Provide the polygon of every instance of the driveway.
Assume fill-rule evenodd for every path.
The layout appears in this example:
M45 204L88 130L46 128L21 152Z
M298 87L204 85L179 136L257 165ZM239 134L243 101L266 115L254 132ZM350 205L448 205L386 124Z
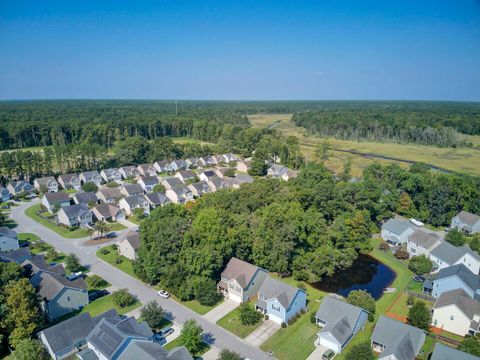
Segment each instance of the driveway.
M206 352L201 358L201 359L206 360L217 360L219 357L220 351L221 350L217 348L212 346L209 351Z
M252 346L258 347L272 336L276 331L280 329L280 325L271 320L267 320L263 322L264 323L244 339L246 343Z
M322 360L322 355L328 350L329 350L326 346L320 345L318 345L315 349L309 356L306 360ZM332 358L333 359L336 355Z
M227 299L219 305L217 306L207 313L203 315L204 318L213 323L215 323L229 313L239 306L239 303L234 301L230 299Z
M14 229L18 232L29 232L37 234L40 238L54 246L59 251L66 253L75 253L79 258L81 263L106 280L116 288L128 288L131 293L137 296L143 304L155 299L169 315L170 319L180 325L190 319L196 320L203 329L208 338L210 343L221 349L226 348L241 354L242 356L257 360L272 360L266 353L245 343L240 339L226 330L208 321L203 317L173 300L160 298L154 289L107 263L97 258L95 253L98 248L108 245L108 243L95 246L86 246L82 243L89 238L77 239L67 239L47 228L25 215L24 210L41 200L37 200L27 203L23 203L19 206L13 207L10 215L19 225Z

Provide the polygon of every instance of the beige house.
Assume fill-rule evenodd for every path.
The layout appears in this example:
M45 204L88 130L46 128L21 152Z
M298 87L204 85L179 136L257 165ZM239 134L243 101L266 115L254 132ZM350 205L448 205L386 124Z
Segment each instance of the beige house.
M47 177L36 178L34 182L34 186L37 191L42 192L57 192L58 190L58 184L54 177L51 176Z
M138 165L137 168L138 171L141 176L157 176L157 171L153 164L142 164L140 165Z
M114 187L116 188L104 188L98 191L97 190L96 196L100 202L105 203L117 203L123 196L119 187Z
M247 173L249 169L250 171L252 159L250 158L248 158L244 160L237 163L236 167L237 171L238 171L242 172Z
M119 201L119 206L126 214L130 216L133 215L133 211L138 208L143 209L143 213L145 214L149 214L150 210L150 206L148 201L147 200L144 195L133 195L124 198Z
M249 300L256 295L258 291L268 274L267 271L249 263L234 257L231 258L221 275L221 280L217 285L219 290L224 296L237 302L242 303Z
M140 246L140 240L138 232L130 232L126 235L125 239L121 240L118 244L118 250L119 254L133 261L137 259L137 251Z
M62 187L64 189L72 189L79 190L81 186L81 183L78 175L74 173L70 173L72 174L65 174L58 176L58 182Z
M442 293L435 303L432 310L432 325L461 336L470 335L474 335L479 331L480 313L480 302L477 300L472 298L462 289L456 289Z
M116 221L125 219L125 215L120 208L112 204L101 204L96 206L91 210L94 218L98 221Z

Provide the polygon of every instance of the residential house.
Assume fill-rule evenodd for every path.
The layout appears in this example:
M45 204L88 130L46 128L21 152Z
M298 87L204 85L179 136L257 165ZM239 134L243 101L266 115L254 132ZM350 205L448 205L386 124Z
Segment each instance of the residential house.
M418 229L412 233L408 235L407 245L407 249L410 256L424 255L428 258L430 253L435 247L439 245L442 240L438 234L434 232L428 232Z
M157 176L157 172L156 167L150 164L142 164L137 166L137 169L141 177L142 176Z
M477 300L470 297L464 290L460 288L442 293L435 303L432 310L432 325L447 331L461 336L470 335L474 335L479 332L480 310L480 302Z
M221 274L221 279L217 286L218 290L224 295L224 297L235 301L241 303L248 301L254 297L267 276L268 272L265 270L247 262L234 257L232 257L229 261Z
M255 180L251 176L247 174L239 173L240 174L236 174L232 181L232 187L236 189L240 188L241 185L247 183L251 183Z
M78 192L73 196L73 200L75 204L83 204L89 206L92 204L97 204L98 200L96 194L93 192Z
M105 169L101 170L100 174L106 183L107 182L115 182L119 184L122 182L122 177L118 169L114 168L109 168L111 169Z
M10 200L10 195L9 190L1 185L0 186L0 202L5 202L9 200Z
M267 276L258 291L258 299L256 302L256 309L269 316L269 319L279 324L284 323L286 324L300 312L306 309L306 292L302 289L294 287L276 279Z
M202 171L201 171L198 176L201 181L207 182L212 178L218 178L217 173L216 175L215 169L206 169Z
M45 177L37 178L35 179L34 184L35 189L39 192L57 192L58 190L58 183L53 176L47 176L49 177Z
M399 321L381 315L371 336L371 342L373 350L377 353L379 353L379 360L414 360L419 353L425 341L426 335L425 331Z
M470 297L480 299L480 276L473 274L464 264L459 264L441 269L436 275L433 280L426 280L424 283L424 291L431 294L435 298L439 298L442 293L456 289L463 289Z
M407 220L398 220L392 218L382 225L381 230L381 236L383 240L394 245L397 245L407 243L408 239L408 236L414 232L414 229L412 228Z
M117 221L125 219L125 215L120 208L112 204L101 204L92 208L92 213L95 220L100 221Z
M452 218L451 227L457 229L461 230L469 234L474 234L480 232L480 216L475 214L470 213L465 211L462 211Z
M64 189L72 189L79 190L81 186L80 180L77 174L73 173L69 174L58 175L58 182L62 187Z
M474 251L467 245L457 247L451 244L447 241L442 241L430 251L429 258L434 262L435 268L441 269L458 264L464 264L473 274L479 274L480 268L480 255Z
M350 304L340 299L336 295L325 296L315 316L316 322L322 329L317 333L316 346L324 346L332 350L336 353L340 353L346 346L356 333L363 329L368 319L368 311L359 307Z
M155 168L158 173L165 173L172 172L173 170L171 166L171 162L166 160L161 160L163 161L157 161L153 164Z
M119 254L133 261L135 261L137 257L137 251L140 246L140 236L139 232L131 231L125 237L125 238L118 243L118 250Z
M213 191L211 192L215 192L221 189L228 188L229 186L229 184L223 179L221 179L217 177L211 177L207 183L210 188Z
M160 183L158 177L154 176L145 176L147 177L142 177L138 182L138 183L142 188L144 191L148 193L153 191L153 188Z
M183 187L184 185L184 184L179 178L175 177L166 177L161 180L161 184L164 185L164 186L166 190L171 189L177 187Z
M203 156L198 159L198 165L196 166L203 167L212 166L217 165L217 160L210 156Z
M187 168L190 169L197 168L198 166L198 158L193 157L185 160L185 161L187 164Z
M47 264L43 255L35 255L24 261L21 265L25 273L29 278L29 280L33 287L37 287L41 280L41 275L46 274L50 274L54 275L65 276L65 270L62 264L52 264L54 265Z
M188 185L188 187L192 193L195 198L199 197L206 193L211 192L211 190L207 183L202 181L194 183Z
M149 203L152 210L158 206L163 206L169 203L170 203L170 201L163 192L154 192L153 193L149 193L145 195L145 197Z
M430 360L478 360L479 357L456 349L450 346L445 345L440 342L436 342L433 353L431 355Z
M101 203L116 203L123 197L122 194L121 189L117 187L113 188L104 188L98 191L97 191L96 195L98 199L99 199Z
M222 165L226 164L226 161L224 157L222 156L224 155L213 155L212 158L215 159L216 163L216 165Z
M130 216L133 215L133 211L138 208L143 209L143 213L145 214L149 214L150 210L149 202L148 202L144 196L145 195L133 195L124 198L119 201L119 206L126 214Z
M252 158L247 158L242 161L238 162L236 166L237 171L238 171L246 173L251 169Z
M29 182L22 180L18 180L20 181L11 181L7 186L7 188L11 196L13 197L23 193L32 193L36 190L35 189Z
M137 184L132 184L124 185L120 191L121 191L121 194L125 196L142 195L144 194L144 189L140 184L136 183Z
M70 205L70 199L68 195L66 193L62 192L57 192L53 193L45 193L43 197L42 198L41 203L50 213L54 213L57 208L68 206Z
M136 178L140 176L140 174L136 166L124 166L119 168L119 171L123 179L129 179Z
M80 314L51 326L41 331L37 335L38 339L42 342L52 359L56 360L60 360L71 357L83 349L87 347L86 339L89 334L94 328L97 323L103 318L120 318L115 309L111 309L93 318L88 312Z
M281 175L281 179L285 181L288 181L297 177L299 173L298 171L289 169Z
M19 249L19 244L16 231L8 228L9 227L3 226L1 227L0 228L0 251L3 252Z
M172 202L175 203L185 203L194 199L193 193L192 192L187 186L183 185L166 190L165 196Z
M225 174L229 172L230 169L228 168L215 168L213 171L215 172L216 176L220 178L224 178L226 176Z
M194 181L197 177L195 173L193 171L189 170L180 170L175 176L177 177L184 183L191 181Z
M0 251L0 262L15 262L19 264L20 264L29 259L32 257L31 251L30 251L29 247L23 247L13 250L4 251Z
M185 160L182 159L172 160L171 165L172 171L176 171L185 170L188 168L188 165Z
M99 172L95 170L91 171L80 172L79 178L82 184L89 183L94 183L97 187L101 184L103 179Z
M223 162L227 164L234 162L240 161L239 160L239 158L235 155L231 153L229 153L221 155L222 159Z
M281 178L283 174L287 172L289 169L286 167L282 165L278 164L272 164L267 170L267 175L268 177Z
M68 227L74 226L85 227L89 226L92 222L92 215L89 209L86 205L82 204L77 204L73 205L67 206L61 208L57 215L57 219L58 223L64 225Z

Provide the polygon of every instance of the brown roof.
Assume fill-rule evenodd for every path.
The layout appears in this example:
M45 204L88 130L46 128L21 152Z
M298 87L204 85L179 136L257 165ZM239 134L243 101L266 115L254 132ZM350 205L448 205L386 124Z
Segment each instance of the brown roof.
M230 280L236 280L240 286L245 287L249 284L259 268L256 266L242 260L232 257L225 268L220 277Z
M455 289L447 292L443 292L434 305L433 309L444 307L444 306L455 305L466 315L472 320L475 315L480 315L480 302L477 300L472 298L462 289Z
M428 233L422 230L416 230L411 234L409 236L409 240L419 245L428 250L430 249L437 244L441 240L439 236L437 234L433 233Z
M111 204L102 204L94 207L93 210L97 212L103 217L106 218L115 216L120 210L118 207Z
M469 225L473 225L480 221L480 216L475 214L470 213L465 211L461 211L457 216L463 223Z
M136 250L140 247L140 240L139 235L141 235L137 232L130 232L126 235L125 239L132 247L135 251Z
M100 190L99 189L99 193L103 195L106 198L121 198L122 196L119 186L114 188L104 188Z
M47 200L49 204L59 203L60 202L68 201L70 200L69 196L65 193L61 191L60 192L46 193L44 195Z

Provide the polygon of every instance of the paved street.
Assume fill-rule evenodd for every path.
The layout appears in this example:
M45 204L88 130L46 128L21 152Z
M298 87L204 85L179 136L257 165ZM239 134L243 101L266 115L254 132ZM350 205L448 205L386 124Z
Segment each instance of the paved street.
M86 246L82 243L89 238L79 239L66 239L38 223L24 214L24 210L28 207L40 201L38 199L28 203L23 203L19 206L12 208L11 217L18 223L17 232L29 232L37 234L40 238L56 247L60 251L67 253L75 253L79 258L82 264L89 267L95 273L101 276L117 288L127 288L133 294L137 296L142 303L155 299L166 311L170 313L174 322L181 324L190 319L194 319L201 325L213 344L220 349L225 348L239 353L253 360L260 359L270 359L272 358L259 349L249 345L234 335L173 300L160 298L154 289L128 275L114 267L98 259L95 255L97 249L109 244L108 243L97 246ZM125 235L126 229L120 235Z

